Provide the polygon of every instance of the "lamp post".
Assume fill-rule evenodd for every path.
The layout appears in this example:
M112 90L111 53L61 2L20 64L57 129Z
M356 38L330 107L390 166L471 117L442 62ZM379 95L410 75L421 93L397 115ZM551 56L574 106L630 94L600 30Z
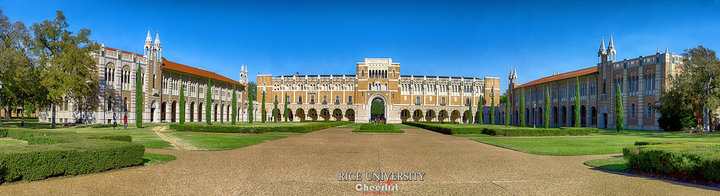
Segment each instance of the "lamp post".
M3 88L3 83L4 82L0 81L0 108L2 108L1 94L2 86ZM2 121L0 118L0 126L2 126ZM6 110L6 114L7 116L7 112Z

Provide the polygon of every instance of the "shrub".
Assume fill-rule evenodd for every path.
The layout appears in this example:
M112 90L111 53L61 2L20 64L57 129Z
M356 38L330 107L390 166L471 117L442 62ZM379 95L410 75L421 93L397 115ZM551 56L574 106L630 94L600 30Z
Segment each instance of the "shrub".
M14 129L0 131L0 137L10 137L29 141L27 146L8 146L0 147L0 182L8 182L21 179L26 180L38 180L54 176L85 174L141 164L144 151L144 145L129 142L132 138L123 135L101 134L80 134L72 132Z
M720 182L720 159L718 155L720 154L720 143L705 143L697 142L675 143L678 141L669 142L642 141L636 142L636 146L623 148L624 157L628 160L631 169L648 173L684 178L704 180L711 182Z
M396 126L388 124L380 124L376 125L372 124L363 124L358 128L352 131L353 132L371 132L390 133L403 133L405 132L401 130L396 127Z

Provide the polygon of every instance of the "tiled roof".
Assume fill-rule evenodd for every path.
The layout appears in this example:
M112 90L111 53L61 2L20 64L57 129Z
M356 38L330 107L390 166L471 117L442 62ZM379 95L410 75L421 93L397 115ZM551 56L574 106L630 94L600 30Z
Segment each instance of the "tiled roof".
M127 54L133 54L137 56L141 56L141 57L144 55L139 54L126 51L122 51L114 48L108 47L103 47L108 50L120 51Z
M200 69L185 65L166 60L165 61L164 59L162 68L189 74L213 79L221 81L239 85L243 85L237 81L230 79L216 73Z
M556 75L554 75L542 78L523 84L517 86L514 88L518 88L540 84L555 81L571 78L588 75L598 73L597 71L597 67L593 66L588 68L583 69L564 73Z

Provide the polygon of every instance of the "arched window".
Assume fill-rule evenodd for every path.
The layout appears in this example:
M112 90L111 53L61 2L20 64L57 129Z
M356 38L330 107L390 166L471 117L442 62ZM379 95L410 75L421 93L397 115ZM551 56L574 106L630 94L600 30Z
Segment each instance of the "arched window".
M315 99L314 95L310 95L310 104L315 104L315 102L314 97Z
M634 118L635 118L635 104L632 104L631 109L631 117Z
M652 108L653 110L652 103L648 103L647 118L652 118L653 113Z
M302 95L299 95L298 98L298 104L302 104L303 103L302 100Z

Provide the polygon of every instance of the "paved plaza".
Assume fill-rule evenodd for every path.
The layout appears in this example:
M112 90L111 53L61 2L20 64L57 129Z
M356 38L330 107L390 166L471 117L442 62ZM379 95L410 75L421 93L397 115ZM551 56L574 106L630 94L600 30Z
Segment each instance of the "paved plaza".
M613 195L717 195L716 190L654 179L621 175L596 170L582 164L586 160L608 157L612 155L578 156L565 157L532 155L483 144L460 137L444 135L421 129L406 129L404 134L352 134L350 128L332 128L227 151L148 150L148 152L177 155L177 160L158 165L136 167L79 176L59 177L33 182L19 182L0 185L0 195L164 195L190 194L197 195L362 195L354 189L356 182L342 182L338 180L338 172L412 172L425 172L424 181L412 182L398 182L399 190L393 194L406 195Z

